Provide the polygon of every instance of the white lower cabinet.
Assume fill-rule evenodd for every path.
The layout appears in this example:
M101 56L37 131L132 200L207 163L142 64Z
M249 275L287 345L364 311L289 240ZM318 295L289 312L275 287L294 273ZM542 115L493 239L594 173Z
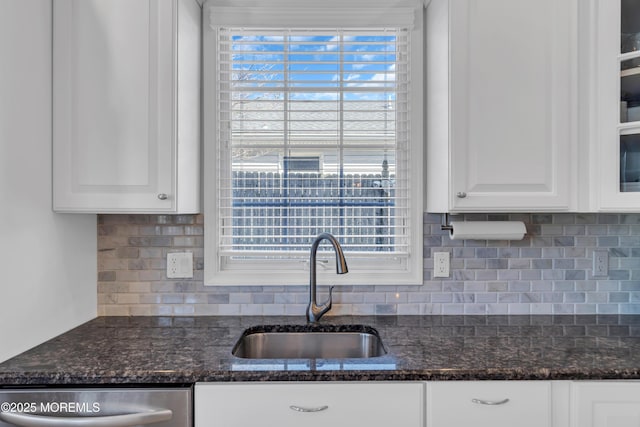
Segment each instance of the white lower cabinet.
M284 427L331 427L359 426L376 427L400 426L405 427L424 427L424 392L425 384L421 382L350 382L346 383L334 382L310 382L306 383L198 383L195 387L194 413L195 427L246 427L260 425Z
M568 399L568 383L545 381L445 381L427 383L427 405L426 410L428 427L474 426L489 427L561 427L567 427L568 423L567 407Z
M640 382L630 381L588 381L584 382L573 382L572 387L572 427L635 427L640 426Z
M264 383L196 383L194 399L195 427L246 427L258 425L285 427L345 427L349 426L386 427L392 426L413 427L514 427L640 427L640 381L440 381L418 382L306 382Z

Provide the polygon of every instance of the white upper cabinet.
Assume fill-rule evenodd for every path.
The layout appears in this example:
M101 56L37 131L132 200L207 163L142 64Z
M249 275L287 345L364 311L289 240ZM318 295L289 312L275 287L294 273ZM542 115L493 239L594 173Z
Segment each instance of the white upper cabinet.
M54 124L53 151L53 206L55 211L109 213L197 213L200 209L199 151L200 147L200 82L201 8L195 0L55 0L54 6L53 69Z
M576 131L577 125L577 29L578 7L577 0L432 0L427 8L426 39L427 71L427 123L427 212L455 212L568 211L577 209L577 143Z
M592 144L594 154L592 190L595 210L622 212L640 212L640 3L636 0L591 0L592 16L595 16L595 30L591 32L596 35L595 49L590 52L592 56L591 67L595 69L595 87L594 106L595 140Z

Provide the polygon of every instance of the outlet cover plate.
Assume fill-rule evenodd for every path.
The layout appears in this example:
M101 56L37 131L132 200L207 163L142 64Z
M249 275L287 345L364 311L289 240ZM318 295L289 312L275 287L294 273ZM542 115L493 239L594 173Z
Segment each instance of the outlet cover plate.
M193 278L193 254L190 252L183 252L179 253L167 253L167 278Z
M609 254L607 250L597 250L593 252L593 269L592 273L593 277L604 277L608 276L609 270Z
M433 277L449 277L450 273L450 252L434 252L434 268Z

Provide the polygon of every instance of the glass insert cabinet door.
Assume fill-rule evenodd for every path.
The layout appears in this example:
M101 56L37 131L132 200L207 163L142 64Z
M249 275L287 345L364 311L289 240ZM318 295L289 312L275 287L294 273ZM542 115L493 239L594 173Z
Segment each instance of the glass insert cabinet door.
M618 126L619 150L620 167L619 172L619 191L624 193L629 192L640 193L640 0L620 0L620 49L618 58L620 73L619 81L620 93L620 118Z

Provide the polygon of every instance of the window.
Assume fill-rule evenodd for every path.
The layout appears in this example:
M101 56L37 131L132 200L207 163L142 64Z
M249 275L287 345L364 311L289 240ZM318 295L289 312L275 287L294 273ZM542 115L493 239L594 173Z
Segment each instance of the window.
M209 1L205 6L210 24L205 32L205 284L234 285L307 284L309 249L316 235L327 231L339 239L351 270L337 284L422 284L422 70L421 4L413 1L391 7L384 4L349 2L349 9L337 2L306 8L301 0L281 1L266 9L248 2L227 6L220 0ZM331 265L333 257L329 245L321 245L322 265Z

